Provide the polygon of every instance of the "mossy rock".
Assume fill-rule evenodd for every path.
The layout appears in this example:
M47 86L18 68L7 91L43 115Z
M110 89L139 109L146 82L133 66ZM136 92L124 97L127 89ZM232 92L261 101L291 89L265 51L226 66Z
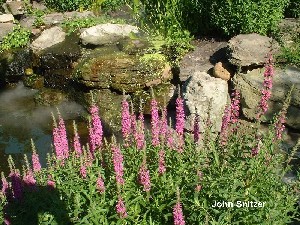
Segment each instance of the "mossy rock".
M23 80L24 86L29 87L35 89L40 89L44 87L44 78L43 76L39 76L35 74L30 74L32 75L27 76L29 75L23 77Z
M146 54L142 56L133 55L129 55L123 52L119 52L113 51L108 53L97 50L98 51L98 55L93 54L79 62L75 69L73 76L73 81L83 84L88 87L98 89L111 88L119 92L133 93L142 90L146 87L155 85L169 81L172 77L170 66L169 66L165 57L161 54Z
M62 92L58 90L54 89L47 88L43 88L34 96L34 100L37 105L52 106L57 105L67 100L67 99L66 95Z

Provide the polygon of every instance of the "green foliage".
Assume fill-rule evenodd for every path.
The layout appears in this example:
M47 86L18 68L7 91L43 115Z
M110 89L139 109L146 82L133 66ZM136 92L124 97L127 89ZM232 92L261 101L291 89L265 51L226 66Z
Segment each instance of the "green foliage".
M95 17L79 18L68 19L63 22L61 26L70 34L71 33L82 28L87 28L98 24L107 23L113 23L124 24L125 22L121 19L114 19L107 16L103 16L99 17Z
M282 47L280 53L276 58L277 62L280 64L298 66L296 67L300 68L300 37L296 39L295 39L293 44L290 46L289 47L287 46Z
M242 33L249 33L254 32L262 34L266 34L275 29L278 22L283 16L284 10L290 0L276 0L272 1L268 0L205 0L201 1L191 0L168 0L164 1L146 0L141 0L139 8L140 16L145 16L147 21L166 32L171 27L175 25L180 30L188 30L193 33L208 34L220 31L227 36L231 36Z
M290 0L290 2L288 6L285 11L285 17L299 18L300 16L300 1L298 0Z
M4 52L2 51L7 50L14 48L17 48L26 46L30 40L30 36L31 32L29 30L18 25L19 26L14 27L14 28L12 32L7 34L3 39L0 45L0 52Z
M48 7L62 12L67 11L85 10L89 9L98 10L103 9L108 11L117 9L121 5L125 4L124 0L74 0L45 0L46 6Z

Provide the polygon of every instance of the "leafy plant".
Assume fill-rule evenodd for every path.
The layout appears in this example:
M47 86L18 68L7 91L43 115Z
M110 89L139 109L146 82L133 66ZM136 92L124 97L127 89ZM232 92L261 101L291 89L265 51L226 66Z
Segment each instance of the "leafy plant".
M289 17L298 18L300 17L300 2L297 0L290 0L290 2L285 11L285 17Z
M17 48L26 46L30 40L30 35L31 33L28 29L24 28L19 25L17 25L13 30L12 32L7 34L3 39L0 45L0 52L4 52L2 51L7 50L14 48Z

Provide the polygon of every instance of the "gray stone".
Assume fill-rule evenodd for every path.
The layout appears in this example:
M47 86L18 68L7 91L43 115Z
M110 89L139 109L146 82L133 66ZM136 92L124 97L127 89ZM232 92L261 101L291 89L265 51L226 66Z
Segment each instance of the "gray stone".
M270 51L276 52L279 47L278 43L271 38L254 33L250 34L241 34L236 36L229 40L228 46L230 51L229 61L234 65L243 67L244 66L253 66L262 65L266 62L266 57Z
M61 27L56 26L49 29L43 31L39 37L32 42L31 47L33 50L34 51L40 51L50 47L54 45L64 41L65 40L66 34Z
M0 41L2 41L4 36L5 36L9 33L13 31L13 29L16 25L17 24L9 23L0 23Z
M180 73L179 75L180 81L184 81L192 74L197 71L203 72L207 72L211 69L213 68L214 64L225 58L225 55L227 44L226 42L209 41L204 40L206 41L201 41L196 43L192 43L195 45L195 49L189 53L184 56L180 63Z
M294 40L298 37L300 36L300 18L284 18L286 19L282 19L282 20L279 24L279 35L284 46L289 47L290 47L294 44Z
M0 15L0 23L4 23L13 22L14 20L14 16L11 14L4 14Z
M296 68L292 67L288 67L284 69L275 68L275 74L273 79L273 83L272 94L269 103L269 108L265 116L265 121L270 121L274 115L274 113L278 113L281 109L289 91L294 84L294 89L292 95L291 102L287 112L286 124L296 129L300 129L300 70ZM257 108L261 98L261 90L263 87L263 77L264 69L256 69L251 71L246 74L242 74L242 73L235 75L234 80L233 78L235 88L240 90L241 94L241 105L243 113L247 118L252 119L256 119Z
M23 15L25 11L25 5L23 1L8 1L7 0L6 5L8 9L11 13L13 15Z
M137 27L135 26L123 24L111 24L107 23L109 24L102 24L91 27L83 30L81 34L80 35L80 40L81 38L83 44L102 45L115 43L129 36L131 32L133 33L137 33L139 32Z
M205 129L206 125L205 125L209 115L210 115L210 120L212 124L212 132L217 132L221 131L222 119L225 107L227 103L228 95L228 87L227 82L221 79L212 77L207 73L197 71L192 76L187 79L183 87L183 95L185 102L186 121L185 128L188 130L193 130L194 119L196 114L198 114L200 119L200 129Z

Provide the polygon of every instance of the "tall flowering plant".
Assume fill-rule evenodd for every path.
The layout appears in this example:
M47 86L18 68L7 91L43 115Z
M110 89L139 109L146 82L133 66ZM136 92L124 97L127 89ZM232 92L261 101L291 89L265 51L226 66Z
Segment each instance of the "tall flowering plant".
M94 153L96 149L101 147L102 145L103 133L103 129L101 121L99 115L99 111L98 107L94 104L90 107L91 120L89 130L90 146L90 150L92 154Z

